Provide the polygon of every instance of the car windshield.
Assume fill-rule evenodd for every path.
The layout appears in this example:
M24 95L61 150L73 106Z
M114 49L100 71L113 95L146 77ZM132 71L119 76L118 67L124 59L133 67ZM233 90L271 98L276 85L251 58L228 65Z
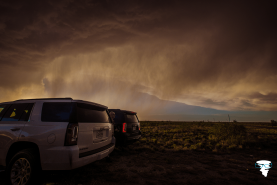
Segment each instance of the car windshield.
M131 123L138 123L138 120L135 114L126 114L126 122Z

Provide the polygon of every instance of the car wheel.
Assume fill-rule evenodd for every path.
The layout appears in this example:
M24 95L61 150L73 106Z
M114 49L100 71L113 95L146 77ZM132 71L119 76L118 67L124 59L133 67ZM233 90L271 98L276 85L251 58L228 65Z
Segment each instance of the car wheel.
M39 166L39 162L38 157L33 149L25 149L16 153L10 161L7 167L7 176L9 184L14 185L29 185L33 183L40 169Z

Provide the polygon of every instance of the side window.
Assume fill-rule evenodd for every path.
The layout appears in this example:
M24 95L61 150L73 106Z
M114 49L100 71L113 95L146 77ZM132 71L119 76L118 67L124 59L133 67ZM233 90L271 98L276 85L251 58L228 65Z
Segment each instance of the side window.
M74 103L68 102L46 102L44 103L43 104L41 117L41 121L44 122L69 122L70 119L72 115L74 106Z
M34 103L31 103L27 104L27 106L24 110L23 115L22 113L21 117L19 121L28 121L30 114L34 105Z
M106 109L88 104L81 103L77 103L77 110L78 118L78 122L96 123L109 123L110 121L108 113Z
M2 111L2 109L3 111L6 105L0 105L0 114Z
M26 114L30 114L27 112L30 112L29 108L33 106L30 106L34 104L22 103L18 103L16 104L12 104L10 108L7 111L3 117L1 121L24 121L24 119L22 120L20 120L22 115L25 119L26 115Z
M9 108L10 104L4 104L0 105L0 121L7 110Z

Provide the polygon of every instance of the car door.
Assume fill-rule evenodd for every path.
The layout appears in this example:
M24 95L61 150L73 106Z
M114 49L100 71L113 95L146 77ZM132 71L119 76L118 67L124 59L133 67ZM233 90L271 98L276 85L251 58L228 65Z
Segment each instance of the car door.
M105 146L111 143L112 137L112 126L111 121L108 115L107 109L100 107L98 107L94 105L82 103L77 103L77 108L78 120L79 128L78 145L80 149L80 154L88 152L88 154L93 154L94 152L93 151L97 149Z
M17 104L12 104L0 105L0 109L1 113L0 118L1 119L0 124L0 150L5 150L7 146L9 146L14 142L18 141L18 138L20 134L23 129L26 122L29 117L33 104L27 103L15 103Z

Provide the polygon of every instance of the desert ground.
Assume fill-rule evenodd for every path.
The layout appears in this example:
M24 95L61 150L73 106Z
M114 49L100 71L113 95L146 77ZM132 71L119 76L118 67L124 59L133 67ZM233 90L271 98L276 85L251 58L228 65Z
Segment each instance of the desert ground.
M242 123L184 122L154 122L146 121L141 123L142 139L126 146L117 146L111 155L111 162L104 159L95 162L83 167L69 171L43 171L41 174L39 184L44 185L95 185L144 184L148 185L163 184L169 185L180 184L225 184L276 184L277 180L277 138L277 126L273 126L269 123ZM259 160L270 160L273 165L269 171L267 177L264 177L258 168L255 168L255 162ZM7 184L4 180L4 172L0 172L1 185Z

